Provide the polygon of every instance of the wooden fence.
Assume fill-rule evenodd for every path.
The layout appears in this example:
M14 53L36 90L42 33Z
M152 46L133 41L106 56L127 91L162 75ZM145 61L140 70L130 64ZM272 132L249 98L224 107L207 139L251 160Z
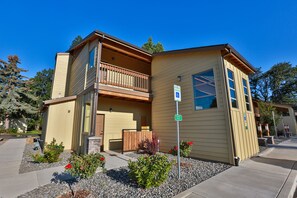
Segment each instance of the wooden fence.
M123 129L122 132L122 140L123 145L122 152L133 151L137 150L139 142L140 144L142 140L146 140L147 139L152 140L152 131L140 131L128 129Z

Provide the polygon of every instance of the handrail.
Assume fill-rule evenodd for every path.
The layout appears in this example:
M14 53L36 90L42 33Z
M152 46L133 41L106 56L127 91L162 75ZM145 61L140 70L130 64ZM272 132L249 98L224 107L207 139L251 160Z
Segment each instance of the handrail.
M101 62L100 67L100 83L108 85L111 85L126 88L131 89L136 91L149 92L150 80L150 76L139 72L124 68L110 64L103 62Z

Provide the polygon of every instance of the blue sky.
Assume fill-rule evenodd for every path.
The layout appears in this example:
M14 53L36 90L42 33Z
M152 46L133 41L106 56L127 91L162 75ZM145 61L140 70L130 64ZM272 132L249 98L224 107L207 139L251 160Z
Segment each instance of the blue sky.
M87 0L81 1L73 0L13 1L5 0L0 3L1 8L0 17L0 59L7 60L7 55L17 54L22 62L21 66L29 71L26 75L31 77L44 68L54 67L56 53L66 51L74 38L78 35L85 36L97 29L136 45L140 46L147 41L148 37L152 36L154 41L160 41L164 46L168 50L216 44L229 43L234 47L250 62L256 67L261 67L265 70L269 69L273 64L284 61L288 61L295 65L297 64L297 1L292 0L280 1L273 0L227 1L202 1L146 1L146 3L139 3L142 1L93 1Z

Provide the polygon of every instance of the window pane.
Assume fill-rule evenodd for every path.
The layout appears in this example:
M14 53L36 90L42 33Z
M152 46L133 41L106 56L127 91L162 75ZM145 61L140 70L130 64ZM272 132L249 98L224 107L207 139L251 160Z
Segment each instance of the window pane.
M243 80L243 86L246 87L247 87L247 82L244 78Z
M216 96L216 91L215 86L214 75L213 70L207 70L209 71L202 72L198 74L193 75L193 80L194 98L195 110L206 109L210 108L217 107Z
M247 96L248 92L248 91L246 87L244 87L244 94L246 94Z
M246 106L247 110L250 111L250 104L247 103Z
M236 95L235 90L230 89L230 93L231 97L232 98L236 99Z
M232 107L237 108L237 101L235 99L231 99L232 105Z
M234 81L233 81L229 79L229 84L230 88L236 89L235 88Z
M89 68L93 68L95 63L95 48L93 48L89 53Z
M228 78L233 79L234 79L233 72L232 71L228 69Z

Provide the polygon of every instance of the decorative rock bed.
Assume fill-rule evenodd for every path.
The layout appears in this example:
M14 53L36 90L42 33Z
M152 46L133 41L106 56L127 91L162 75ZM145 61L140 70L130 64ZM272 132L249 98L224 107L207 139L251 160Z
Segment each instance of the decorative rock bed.
M61 160L59 162L51 163L35 163L32 158L32 154L34 154L40 152L39 150L35 151L34 149L33 151L34 145L35 144L26 144L23 154L23 156L19 171L20 174L28 172L40 170L48 168L60 166L64 166L68 163L67 160L71 155L71 152L69 151L64 151L60 156Z
M172 197L184 191L189 188L202 182L231 167L232 166L223 163L206 161L187 158L181 158L181 179L177 181L177 166L173 165L172 169L169 174L168 180L160 186L155 188L145 189L139 188L136 183L129 179L128 172L128 167L110 170L105 173L97 173L91 178L86 180L86 179L81 180L71 185L72 192L89 192L88 197L154 197ZM53 191L65 192L64 189L65 185L61 184L61 189L56 185L52 184L34 190L23 195L20 197L34 197L47 192L49 188L53 187ZM140 155L131 153L127 155L136 158ZM173 155L168 155L171 160L177 159ZM60 197L69 197L70 187L69 192ZM49 197L56 197L56 194L53 195L49 194L45 194Z

